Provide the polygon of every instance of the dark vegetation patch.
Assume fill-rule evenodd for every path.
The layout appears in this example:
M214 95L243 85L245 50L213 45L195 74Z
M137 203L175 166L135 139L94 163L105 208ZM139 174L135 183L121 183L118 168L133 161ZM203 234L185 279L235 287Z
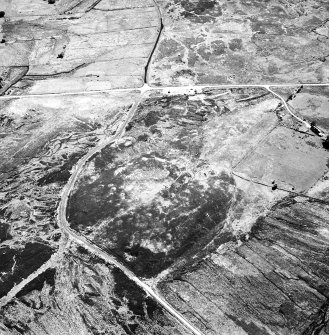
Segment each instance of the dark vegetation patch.
M216 40L211 43L212 50L212 54L215 55L219 56L223 54L225 54L225 52L227 48L225 42L221 40Z
M238 38L237 38L230 40L229 46L230 50L235 51L240 51L242 48L242 40Z
M34 279L25 286L17 295L17 297L23 297L31 292L35 290L41 291L45 284L52 286L52 289L50 293L52 293L54 289L55 283L55 281L56 269L47 269L47 270Z
M138 275L146 277L151 277L157 274L171 265L173 261L173 259L167 256L165 252L153 252L150 250L139 245L136 244L131 247L126 247L123 251L127 252L127 253L135 258L133 262L129 262L131 269ZM119 250L119 257L122 256L121 250Z
M83 247L84 246L78 245L77 247L77 251L82 254L86 255L90 255L89 254L88 250Z
M269 335L269 334L262 326L261 328L257 325L252 322L248 323L243 320L239 320L236 316L226 314L227 317L231 319L234 323L242 328L247 334L254 335Z
M175 75L175 76L179 77L183 76L181 77L195 77L196 74L190 69L184 69L177 71Z
M7 129L13 125L14 125L15 122L14 119L4 114L0 114L0 127Z
M92 297L89 293L84 293L86 294L80 295L80 299L86 304L90 306L94 306L95 304L94 300L92 299L93 295Z
M144 118L144 123L146 127L149 127L156 124L160 121L162 115L155 111L150 111Z
M102 170L109 164L113 163L116 157L117 157L116 152L116 151L111 148L105 147L107 148L105 148L101 150L101 154L99 155L96 154L93 158L95 163L95 168L101 170Z
M71 170L72 168L78 161L83 155L83 153L73 153L64 164L60 167L44 176L38 180L38 185L41 186L56 182L67 182L71 175Z
M213 53L212 52L207 46L200 46L197 50L198 55L200 55L205 61L209 61L211 56L212 56Z
M19 322L13 322L13 321L6 318L3 321L2 319L3 324L10 330L11 330L13 334L21 334L23 335L28 333L29 329L28 325L24 324L24 322L19 320L17 321Z
M39 242L28 242L23 249L13 249L7 246L0 248L0 272L3 272L1 279L2 283L0 287L0 297L2 297L8 293L8 291L23 279L36 270L51 257L53 250L50 246Z
M329 136L323 141L322 145L323 143L323 148L329 150Z
M316 124L316 126L319 126L320 128L326 130L324 131L329 131L329 116L328 118L322 117L314 117L313 119Z
M145 134L141 134L143 135L138 136L137 141L142 141L146 142L149 138L149 135Z
M226 231L226 232L221 233L214 238L213 241L213 245L217 247L217 248L222 245L229 242L234 241L236 241L236 237L230 232Z
M286 33L281 22L278 20L273 19L273 17L268 17L268 15L265 19L265 17L260 18L258 17L250 17L252 31L262 35L262 34L266 34L285 35Z
M104 171L96 181L80 189L79 191L72 195L68 204L67 217L71 221L71 226L75 229L79 229L79 226L87 226L92 224L101 219L116 215L121 207L122 203L120 195L123 191L123 180L121 176L115 176L115 169L109 169ZM104 168L106 159L95 159L95 165L99 168ZM102 151L102 158L107 157L107 151Z
M324 330L326 326L327 328L328 322L329 303L328 299L321 307L318 311L314 317L312 322L311 323L305 330L302 334L303 335L320 335L324 329L323 335L327 332Z
M145 320L148 318L152 318L155 312L162 314L162 310L157 304L151 297L146 296L145 292L124 274L120 269L114 268L112 272L115 281L114 294L120 299L115 301L116 306L120 307L122 300L126 300L129 308L133 313L135 315Z
M4 222L1 222L0 220L0 242L2 242L11 238L10 231L10 225ZM1 216L1 209L0 211L0 218Z
M222 16L222 11L215 0L200 0L196 2L188 0L174 0L174 3L181 6L183 9L182 16L194 22L202 23L211 22L214 20L213 17L206 15L209 14L218 16Z
M171 39L165 39L160 43L158 51L160 54L159 58L161 59L161 57L171 56L176 53L179 52L183 53L184 49L183 48L180 44L175 41Z

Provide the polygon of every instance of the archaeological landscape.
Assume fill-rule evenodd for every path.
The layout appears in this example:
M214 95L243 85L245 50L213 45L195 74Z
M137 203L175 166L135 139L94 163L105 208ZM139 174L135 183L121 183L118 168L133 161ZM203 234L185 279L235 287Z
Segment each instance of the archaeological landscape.
M0 335L325 335L329 332L329 4L326 0L0 0Z

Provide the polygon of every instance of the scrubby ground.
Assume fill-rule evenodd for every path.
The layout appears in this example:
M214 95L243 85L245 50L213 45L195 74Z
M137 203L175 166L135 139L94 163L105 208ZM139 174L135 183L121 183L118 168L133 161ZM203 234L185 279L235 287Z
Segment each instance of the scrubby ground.
M329 49L328 45L329 29L328 17L329 7L328 2L319 0L299 1L248 1L240 0L236 1L204 0L173 0L169 1L159 1L163 11L165 28L152 65L152 77L154 84L161 85L173 84L188 85L195 83L202 84L244 84L248 83L259 84L269 83L273 84L307 82L327 82L329 77Z
M61 234L56 218L56 212L62 189L70 177L72 169L78 160L84 155L103 138L112 134L115 130L118 118L126 113L131 101L125 101L127 95L96 94L88 97L74 96L47 98L43 97L35 98L25 98L2 102L1 129L2 136L1 147L1 213L2 217L0 222L1 260L1 297L7 294L12 287L39 267L57 250ZM133 93L130 98L135 99Z
M55 268L51 268L31 282L18 294L16 299L3 308L0 318L0 329L4 335L15 334L74 334L137 334L141 335L148 334L166 335L171 334L188 334L156 303L118 269L108 266L82 248L73 245L62 260Z

